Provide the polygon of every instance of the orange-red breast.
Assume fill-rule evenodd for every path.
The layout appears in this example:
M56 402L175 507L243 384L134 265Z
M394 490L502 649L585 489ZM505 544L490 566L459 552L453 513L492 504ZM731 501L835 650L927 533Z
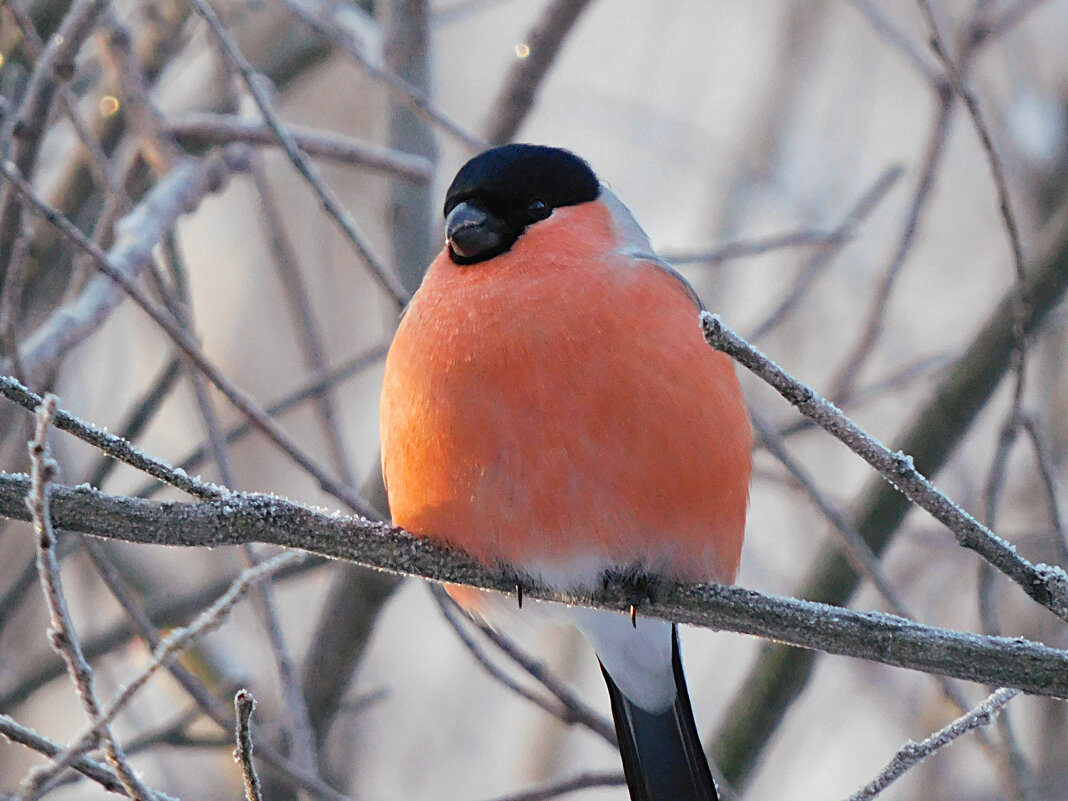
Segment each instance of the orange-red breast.
M698 323L699 300L686 282L655 254L636 220L582 159L565 150L524 144L491 149L466 163L445 197L447 247L436 257L400 323L386 363L381 409L382 459L393 521L407 529L461 549L488 563L504 563L561 592L596 587L608 571L731 583L739 563L749 488L751 432L730 360L705 346ZM630 796L637 801L705 801L718 797L697 736L681 667L675 626L587 609L570 609L571 618L591 641L605 670ZM485 594L453 588L453 594L470 608Z

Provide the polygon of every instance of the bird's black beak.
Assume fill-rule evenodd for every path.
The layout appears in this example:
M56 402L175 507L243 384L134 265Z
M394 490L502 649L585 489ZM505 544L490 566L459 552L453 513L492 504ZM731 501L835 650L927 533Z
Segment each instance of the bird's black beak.
M508 245L504 236L506 227L503 221L471 202L462 202L453 208L446 218L446 237L451 256L454 261L461 264L470 264L490 258L502 252Z

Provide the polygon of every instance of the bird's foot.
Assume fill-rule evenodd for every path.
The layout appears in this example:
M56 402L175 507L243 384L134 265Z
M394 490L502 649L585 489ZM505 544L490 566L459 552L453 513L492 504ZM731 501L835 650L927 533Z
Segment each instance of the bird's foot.
M654 601L660 582L659 577L645 573L636 567L625 571L606 571L602 581L603 588L608 591L621 592L629 602L628 610L632 624L636 628L638 609L642 604Z

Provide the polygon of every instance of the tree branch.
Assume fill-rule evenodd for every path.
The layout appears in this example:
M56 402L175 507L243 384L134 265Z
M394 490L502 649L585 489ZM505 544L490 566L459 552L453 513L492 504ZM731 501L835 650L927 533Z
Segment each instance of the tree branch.
M57 527L101 537L133 542L193 547L261 542L302 549L397 573L505 592L514 591L518 576L503 566L485 567L473 559L386 524L322 512L272 496L236 493L223 500L206 503L159 503L105 494L84 486L76 488L54 486L51 497L53 518ZM658 588L655 599L642 607L643 615L715 629L756 635L803 647L994 685L1014 687L1028 693L1068 698L1068 653L1028 640L981 636L928 626L897 617L772 596L735 586L665 583ZM603 588L590 594L557 594L523 579L524 597L626 611L633 602L634 590L626 580L609 580ZM30 516L21 501L30 486L28 477L0 473L0 515L25 520Z
M899 450L894 452L875 439L809 386L791 376L724 324L719 316L706 311L700 316L705 337L710 346L729 355L769 384L802 413L841 441L870 464L900 491L950 529L960 545L975 551L1000 571L1015 581L1028 595L1063 619L1068 621L1068 578L1062 569L1033 564L1017 554L1016 550L946 496L915 468L912 456Z
M487 141L495 146L505 144L513 139L534 105L537 93L563 45L591 0L553 0L545 9L526 39L526 54L513 63L495 101L491 105L490 115L484 126Z
M196 208L204 197L222 186L231 168L222 157L210 157L202 160L189 159L179 162L139 204L116 224L115 244L107 253L107 261L113 269L129 279L134 279L148 266L154 249L173 227L180 216ZM124 297L120 286L107 276L99 275L90 280L75 302L59 309L29 337L20 349L19 360L27 380L35 385L55 362L97 330ZM7 359L0 362L0 373L11 373L11 365ZM16 185L8 184L8 191L16 193Z
M121 710L126 708L134 696L143 688L150 678L174 656L223 623L242 596L259 581L269 577L287 564L300 561L304 555L290 552L281 554L244 571L223 596L201 613L193 623L186 627L170 632L154 649L150 660L133 679L123 686L93 724L83 730L77 738L47 766L39 766L34 772L34 786L45 787L54 777L89 750L103 727L109 725ZM53 521L59 523L54 515Z
M66 431L100 450L103 454L122 461L199 499L214 499L226 494L226 489L190 477L182 470L174 470L164 463L147 455L123 438L102 430L61 409L56 409L53 425L57 428ZM31 391L14 379L7 376L0 376L0 395L26 409L32 411L42 402L42 398Z
M328 131L296 125L288 125L287 129L298 147L308 155L388 173L418 183L427 183L433 176L433 163L423 156L380 146ZM256 146L279 146L279 141L267 125L262 122L232 115L205 113L191 113L168 122L164 129L186 148L226 144L238 142Z
M332 218L381 287L400 308L410 299L410 293L402 286L394 273L376 254L371 242L357 226L355 220L328 186L317 169L305 156L294 137L280 119L268 94L257 78L254 68L238 47L236 42L206 0L190 0L194 11L204 19L229 60L244 82L267 125L293 165L317 195L325 212Z
M260 781L255 769L253 758L253 741L251 733L251 716L256 706L255 697L246 689L240 689L234 697L236 719L234 760L241 766L245 791L246 801L262 801Z
M1012 320L1015 287L1005 295L923 405L909 418L914 421L896 440L896 447L912 455L918 470L931 477L943 467L996 390L1009 364L1014 344ZM759 753L806 684L814 666L815 652L768 645L761 653L724 717L725 722L716 739L716 760L732 783L739 785L758 760ZM1031 337L1064 298L1068 285L1068 208L1048 226L1048 244L1029 275L1030 308L1025 332ZM910 507L909 500L880 476L871 480L854 505L854 525L877 554L888 547ZM813 567L797 594L801 597L832 604L844 604L858 587L860 576L834 543L823 548L812 561Z
M1017 690L1002 688L997 690L978 705L920 743L907 741L883 771L866 786L849 797L848 801L869 801L877 796L888 786L913 767L969 731L988 725L1007 703L1018 694Z
M62 746L19 723L7 715L0 713L0 734L10 742L23 745L46 756L54 756L62 751ZM72 762L71 767L88 778L94 781L107 791L126 796L126 791L118 777L103 763L83 757Z
M382 35L373 19L361 9L351 4L327 0L282 0L287 9L318 36L352 59L374 80L383 84L391 94L398 96L436 126L456 139L472 154L485 149L486 143L466 131L438 108L427 94L391 71L384 64Z
M625 778L621 772L613 772L581 774L573 778L508 795L496 797L491 801L549 801L564 795L586 789L604 787L625 786Z
M31 487L26 497L26 505L31 515L37 539L37 563L50 620L48 635L50 643L67 665L68 674L90 722L98 726L107 759L129 796L137 801L155 801L155 793L145 785L129 763L124 750L108 725L101 723L102 710L95 684L94 672L83 652L61 584L59 561L55 553L56 543L50 511L50 498L52 483L59 466L49 455L47 447L47 434L57 407L57 397L49 393L37 409L35 437L30 443L31 465ZM36 788L43 794L44 787L37 784ZM24 797L35 797L31 791Z
M316 478L323 489L346 503L352 508L368 516L374 516L378 513L350 487L337 480L327 472L309 455L305 453L299 443L274 422L252 396L229 381L219 368L205 356L196 340L174 316L159 309L142 288L114 265L108 255L83 235L70 220L57 212L36 194L28 183L7 165L0 163L0 173L9 180L17 191L79 248L92 256L99 270L118 284L149 317L157 324L212 383L265 435L310 475Z

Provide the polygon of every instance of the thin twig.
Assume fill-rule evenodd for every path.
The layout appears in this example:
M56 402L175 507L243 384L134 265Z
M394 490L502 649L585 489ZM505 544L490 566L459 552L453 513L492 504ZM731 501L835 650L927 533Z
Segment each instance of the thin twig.
M983 490L983 518L986 526L992 529L996 520L1007 475L1008 458L1016 441L1018 428L1015 417L1010 417L1001 428L994 451ZM979 565L979 577L977 595L981 622L985 633L995 635L1000 632L1000 626L997 619L995 597L995 582L996 574L990 564L984 561Z
M354 219L322 178L318 170L307 158L276 112L270 98L256 75L254 69L206 0L191 0L192 7L204 19L231 62L240 74L265 121L291 162L317 195L325 211L333 219L377 281L399 307L403 307L411 296L401 284L396 276L381 260L375 252L369 239L359 230Z
M989 528L995 528L1008 472L1008 463L1012 448L1017 439L1019 427L1015 407L1002 427L984 488L984 524ZM1008 709L998 719L998 725L1002 735L1002 750L998 755L998 763L1002 773L1007 795L1015 801L1025 801L1025 776L1030 773L1011 722ZM987 635L999 635L1001 630L997 614L995 573L991 565L985 561L980 563L977 594L982 630Z
M318 763L315 739L299 676L284 635L272 582L267 581L260 584L255 591L258 604L274 660L279 680L285 712L284 728L288 737L289 751L297 764L307 771L314 773ZM250 568L262 563L251 544L242 544L242 552Z
M1019 414L1025 380L1027 343L1024 331L1030 303L1027 293L1027 273L1020 230L1013 207L1003 164L997 153L990 131L975 95L967 84L962 69L954 62L940 33L929 0L917 0L930 34L930 44L943 66L950 84L955 92L962 100L971 118L986 156L995 186L999 209L1010 246L1016 282L1016 294L1013 309L1014 335L1016 342L1014 357L1014 369L1016 376L1013 414Z
M13 165L0 163L0 174L9 181L7 188L30 201L47 220L69 235L74 234L81 247L104 261L113 272L130 281L146 269L153 258L153 251L180 216L195 208L207 194L221 188L231 167L222 157L202 160L184 159L117 224L115 245L105 254L63 216L43 202ZM58 310L27 339L20 350L20 359L26 379L35 385L60 358L95 332L121 301L122 293L112 279L98 275L86 285L76 302ZM0 360L0 373L11 373L10 365Z
M813 282L849 239L852 233L874 210L903 173L901 167L895 165L886 169L860 198L841 222L831 231L831 235L825 244L819 246L799 272L793 284L776 306L754 329L749 338L758 339L765 336L774 328L780 324L797 305Z
M497 796L491 801L547 801L582 790L601 787L616 787L626 785L626 780L621 772L613 772L581 774L573 778L545 785L505 796Z
M444 618L473 657L488 674L516 694L557 718L567 725L581 724L615 748L617 740L613 724L596 713L573 693L552 677L544 667L520 652L518 648L499 635L491 639L505 653L537 680L552 694L558 703L552 704L520 684L505 672L496 666L482 648L467 632L461 619L461 613L456 604L440 586L432 586L432 594ZM486 637L491 629L487 626L478 626Z
M1004 10L1000 17L987 24L984 30L977 30L975 36L981 36L984 40L990 38L995 39L1002 36L1021 22L1033 11L1047 0L1018 0L1015 4Z
M140 635L154 651L162 646L163 636L152 619L158 619L163 625L176 610L145 610L130 596L104 550L96 542L86 539L87 550L103 581L125 612L135 631L130 631L130 636ZM292 784L325 801L341 801L342 796L319 779L313 771L289 759L268 744L260 744L259 758ZM171 660L164 664L175 680L191 697L202 712L224 731L229 731L230 712L194 674L179 661ZM216 598L233 583L228 581L217 582L182 600L181 608L200 611L209 599ZM109 651L123 642L126 638L104 635L100 640L90 643L102 653ZM271 577L272 582L286 575L294 575L310 564L314 564L314 560L304 560L275 572ZM17 697L28 690L16 688L8 694Z
M879 563L878 558L842 512L816 487L815 482L805 467L796 460L787 452L781 437L770 424L755 409L750 409L749 415L754 429L762 444L774 458L780 462L831 525L839 536L845 553L857 571L869 579L894 613L906 617L912 617L899 593L890 583Z
M713 267L729 261L757 256L778 250L827 244L843 237L835 232L816 229L799 229L799 230L731 241L707 251L684 251L663 254L663 259L676 266L695 265Z
M393 175L413 182L426 183L433 177L433 164L423 156L387 148L328 131L296 125L287 125L289 132L300 149L310 156L363 167ZM228 115L204 113L191 113L169 121L164 129L186 148L239 142L256 146L279 146L278 138L264 122Z
M475 640L465 631L459 612L440 587L432 587L432 594L445 620L461 642L484 671L511 692L538 707L549 714L569 724L578 722L574 720L568 720L566 709L561 705L550 702L520 684L493 663Z
M122 443L130 443L139 438L148 425L152 421L175 386L181 370L181 361L177 358L171 358L141 398L135 402L119 427L116 436ZM101 455L95 467L88 472L88 483L99 488L103 487L107 479L121 460L110 458L106 453ZM8 386L3 378L0 378L0 392L6 393L4 387ZM128 452L135 452L130 445ZM175 477L181 476L175 471ZM161 467L167 468L160 462Z
M1000 688L980 704L945 727L919 743L909 741L901 748L883 771L866 786L849 797L848 801L870 801L910 769L969 731L988 725L1005 705L1019 693L1016 689Z
M931 84L937 84L941 77L930 63L918 46L914 43L888 19L881 7L872 0L850 0L850 2L869 23L874 31L886 42L903 55L908 62Z
M390 181L384 208L389 230L390 253L400 281L410 293L419 287L425 271L441 241L439 207L433 188L430 184L416 185L401 181ZM433 74L431 8L431 0L381 0L373 5L379 28L383 63L390 72L417 90L428 95L432 90ZM393 148L421 154L437 163L438 147L431 125L402 97L392 94L387 98L385 111L387 144Z
M45 756L53 756L63 750L61 745L33 730L20 724L7 715L0 713L0 735L13 743L23 745ZM95 782L103 789L116 794L128 797L125 789L118 778L107 765L87 757L82 757L71 764L72 770ZM154 793L157 801L178 801L171 796L156 789ZM72 775L56 783L56 787L79 781L80 777ZM131 740L127 753L134 754L138 746Z
M922 357L913 362L893 371L869 384L852 391L848 397L836 404L845 409L855 409L879 399L888 394L904 388L922 378L930 379L932 374L945 369L951 361L948 354L940 354L934 356ZM813 429L816 425L803 417L782 427L779 433L785 439L800 432Z
M402 577L353 565L340 565L334 572L310 641L304 653L301 683L313 730L319 742L326 742L333 723L339 714L346 711L346 691L357 677L359 665L366 654L380 614L397 588L403 585Z
M273 262L287 299L295 333L301 347L305 364L311 376L321 378L327 374L326 351L319 321L313 310L309 292L302 273L297 253L285 230L283 215L276 201L261 161L254 157L251 167L251 174L259 197L262 219L274 257ZM342 481L350 485L355 485L355 476L346 444L346 438L338 419L338 414L332 392L324 391L315 398L315 405L322 428L322 433L336 470Z
M935 84L935 92L938 102L938 110L929 137L918 180L908 207L900 236L870 304L862 332L836 372L830 384L832 388L828 396L836 403L841 403L850 397L856 380L864 364L876 346L882 333L890 299L917 236L923 212L935 186L935 181L945 153L954 107L952 93L942 84Z
M435 9L433 20L436 27L443 27L462 23L495 6L502 5L513 0L456 0L456 1Z
M13 743L23 745L51 758L63 750L59 744L20 724L8 715L0 713L0 735ZM126 791L122 783L112 770L107 765L89 758L83 757L72 762L71 768L94 781L107 791L118 794L126 795ZM157 796L163 798L162 793Z
M523 45L525 54L514 62L505 79L491 108L490 116L484 126L487 141L493 145L502 145L512 140L533 107L538 92L557 56L582 14L590 4L590 0L552 0L543 10L538 20L526 37Z
M154 629L171 628L187 624L198 613L226 590L234 580L234 576L223 576L188 591L160 593L161 598L148 601L143 611L145 618ZM38 660L23 671L17 682L0 693L0 709L10 709L25 701L50 682L63 675L64 668L60 660L49 658ZM94 659L116 652L140 635L154 647L155 643L145 634L144 629L133 622L128 614L127 619L115 622L99 633L87 635L83 640L83 650L87 658ZM325 560L315 557L280 570L273 577L276 582L302 575L325 564ZM168 667L173 668L181 663L171 663Z
M1047 445L1047 439L1041 430L1039 423L1033 415L1024 414L1021 419L1021 426L1027 433L1031 441L1037 468L1042 479L1047 501L1050 519L1054 534L1054 546L1057 552L1059 565L1068 565L1068 532L1060 506L1057 482L1057 472Z
M297 552L286 552L243 572L223 596L200 614L192 624L168 634L153 651L151 658L136 677L123 687L91 726L80 733L69 746L46 767L37 771L31 787L42 787L74 760L83 755L93 744L103 727L110 725L114 718L145 685L148 681L167 661L222 624L227 618L231 610L250 588L288 564L301 561L305 555Z
M236 489L237 485L228 451L205 377L199 370L197 364L183 353L181 359L192 390L199 417L223 486ZM200 346L188 290L188 275L181 252L173 235L168 235L163 246L163 255L173 279L173 289L160 281L157 286L165 304L190 338ZM161 152L167 148L161 143L158 148Z
M21 360L18 343L18 326L22 303L22 296L26 275L26 259L29 253L31 236L29 230L24 226L16 236L12 248L12 255L6 272L0 281L0 359L5 359L9 365L11 374L23 381L24 369Z
M261 801L261 786L253 761L253 741L251 733L251 717L256 705L255 700L251 692L246 689L241 689L234 696L236 719L234 760L241 766L246 801Z
M389 345L378 345L349 359L320 378L314 378L281 399L265 407L265 413L272 417L278 417L317 397L343 381L353 377L383 360ZM210 445L204 442L178 462L175 470L187 473L197 468L209 457ZM228 429L225 435L226 444L233 444L243 439L257 427L251 422L246 420ZM163 485L153 482L131 493L138 497L150 497L160 490Z
M332 0L282 0L284 6L317 35L351 58L374 80L381 83L394 95L398 95L428 120L457 140L472 154L486 148L487 143L471 134L441 111L427 94L384 67L381 37L373 20L361 8Z
M49 639L51 646L66 662L68 673L95 733L92 743L99 737L103 739L107 759L129 796L137 801L154 801L155 795L141 782L107 723L103 721L102 708L94 686L94 672L85 657L68 609L62 587L49 501L51 483L58 471L58 464L48 455L46 437L57 407L57 397L47 394L36 411L37 423L35 437L30 443L31 469L31 490L26 499L26 504L32 515L37 547L37 563L50 620ZM32 771L20 786L19 801L34 799L45 786Z
M38 582L38 575L36 563L36 552L34 552L17 572L17 578L13 579L0 597L0 636L8 623L15 619L22 601L29 595L30 591ZM65 556L63 546L71 541L64 539L60 544L59 559ZM16 570L9 564L5 571L14 574ZM0 709L7 707L0 703Z
M227 491L223 488L191 478L182 470L172 468L165 463L149 456L126 440L90 424L67 411L56 409L54 427L68 432L99 449L104 454L123 462L189 494L199 499L213 499L224 497ZM43 399L10 377L0 375L0 395L28 410L34 410L42 403Z
M523 651L512 641L494 629L483 621L476 621L476 625L480 632L502 652L553 695L569 710L569 714L577 716L584 724L614 746L616 742L614 725L586 704L569 688L548 670L545 664L533 658Z
M194 703L183 711L179 711L172 719L142 731L127 740L127 751L132 754L163 745L171 745L179 747L207 747L216 748L233 747L233 738L229 731L224 735L217 735L207 738L193 738L189 733L189 728L195 724L201 715L201 709Z

